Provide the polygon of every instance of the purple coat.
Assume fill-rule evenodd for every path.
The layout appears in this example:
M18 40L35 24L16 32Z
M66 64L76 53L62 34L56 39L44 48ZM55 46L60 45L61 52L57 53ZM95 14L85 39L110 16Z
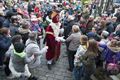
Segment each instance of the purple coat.
M117 63L118 61L120 61L120 50L119 50L115 48L115 49L113 49L107 45L104 45L104 44L100 44L100 47L102 47L103 48L103 57L104 57L104 59L106 61L106 63ZM116 49L116 50L115 49Z

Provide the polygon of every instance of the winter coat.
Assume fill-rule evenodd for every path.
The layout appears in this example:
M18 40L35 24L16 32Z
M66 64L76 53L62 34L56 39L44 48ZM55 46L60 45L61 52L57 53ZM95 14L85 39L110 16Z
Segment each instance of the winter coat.
M113 23L109 22L106 24L106 31L107 31L111 34L113 31L114 33L114 28Z
M80 45L78 49L77 50L76 55L75 53L74 65L77 66L82 66L83 65L80 59L82 55L84 55L87 50L87 49L84 45Z
M11 39L8 37L4 35L0 34L0 54L4 55L5 53L9 48L11 44Z
M5 17L1 16L0 17L0 22L4 23L3 22L5 21Z
M64 33L65 39L68 38L68 37L71 33L72 29L72 25L73 26L75 22L76 21L72 20L68 22L66 28L65 26ZM69 24L68 25L68 23L69 23Z
M84 66L85 72L86 73L93 74L95 70L96 66L96 61L97 55L93 55L94 53L89 51L85 51L87 52L83 55L82 56L82 61Z
M28 29L24 29L20 27L18 30L20 35L22 36L23 43L25 44L28 38L28 36L31 31Z
M106 63L113 63L113 57L115 54L115 62L116 64L119 60L120 62L120 48L118 47L110 47L109 44L111 43L106 44L108 45L102 44L98 45L103 48L103 52L102 50L103 54L104 60Z
M14 69L18 72L23 72L21 73L25 72L25 66L26 64L31 62L33 59L34 58L30 57L28 58L26 53L23 51L22 53L18 53L14 50L10 50L12 51L11 54L10 58L12 62Z
M5 21L4 19L3 26L9 28L10 27L10 23L11 23L9 19L6 19Z
M1 34L0 35L0 65L2 66L3 65L3 61L5 57L5 54L9 47L11 43L11 42L10 38L5 36Z
M17 34L18 34L18 27L14 25L11 24L10 27L11 36L13 36Z
M42 55L43 52L44 54L44 50L42 49L41 51L36 41L33 41L29 39L26 41L26 46L25 51L27 54L28 59L30 57L34 54L35 58L28 64L29 68L34 68L40 65L41 61L40 59Z
M81 33L79 32L76 33L72 33L66 40L66 42L69 42L69 46L68 49L72 51L77 51L78 46L79 48L80 43L79 39L80 40Z

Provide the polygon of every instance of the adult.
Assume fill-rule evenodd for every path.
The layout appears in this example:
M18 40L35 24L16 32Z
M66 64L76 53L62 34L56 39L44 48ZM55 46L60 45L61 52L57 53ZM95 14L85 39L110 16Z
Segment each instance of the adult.
M37 75L33 72L36 71L40 71L36 68L40 68L39 67L41 63L41 58L42 54L47 52L48 47L47 46L40 50L39 46L37 42L37 32L31 32L29 35L29 37L27 41L26 42L26 46L25 50L27 54L27 56L28 58L32 56L33 54L35 57L29 64L28 62L28 66L32 75L35 76Z
M11 45L11 40L9 34L10 36L9 29L7 28L4 28L0 29L0 68L3 67L3 62L6 51L8 50L10 45Z
M60 34L59 36L60 32L61 23L59 21L59 14L55 11L53 11L51 15L51 17L52 21L46 29L46 45L51 48L48 49L48 52L46 54L46 58L48 66L48 69L51 70L51 64L58 60L60 53L60 44L61 46L60 40L63 40L61 39L60 38Z
M66 40L66 42L69 42L68 53L68 57L69 67L69 71L72 71L74 67L74 56L77 51L78 46L79 48L80 43L79 39L80 39L81 34L79 30L79 26L75 25L73 25L72 28L72 32L73 32Z

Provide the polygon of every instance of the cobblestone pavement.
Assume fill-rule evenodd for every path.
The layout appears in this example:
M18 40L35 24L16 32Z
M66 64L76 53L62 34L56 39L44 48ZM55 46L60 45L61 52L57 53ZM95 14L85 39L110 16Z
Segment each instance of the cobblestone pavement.
M61 49L61 55L58 61L52 68L52 70L48 70L46 65L45 54L42 58L42 63L40 67L39 67L37 71L35 71L37 77L39 77L39 79L37 80L72 80L72 73L68 71L67 70L68 66L68 62L65 51L65 46L63 45ZM0 71L0 80L9 80L7 79L6 79L4 74L3 71Z

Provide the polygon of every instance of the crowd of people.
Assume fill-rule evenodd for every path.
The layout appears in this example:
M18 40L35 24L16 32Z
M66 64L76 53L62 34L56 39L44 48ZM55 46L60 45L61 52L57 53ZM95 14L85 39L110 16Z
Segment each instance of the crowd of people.
M120 8L116 8L114 12L114 10L108 13L108 12L95 16L94 9L95 9L95 5L94 3L87 5L82 5L82 3L81 2L71 3L65 1L60 5L53 5L46 1L32 0L0 0L0 69L4 69L7 78L11 79L16 78L23 78L21 79L26 78L29 80L38 80L34 71L37 70L41 63L41 58L43 54L46 54L46 58L47 66L49 70L52 70L52 66L55 65L56 62L59 58L61 51L62 42L63 43L65 43L66 47L69 67L68 70L73 73L72 76L73 76L73 80L92 80L91 77L93 75L100 79L97 80L113 80L108 76L111 75L118 75L120 72ZM41 39L44 39L43 43L41 43ZM41 44L46 46L42 48Z

